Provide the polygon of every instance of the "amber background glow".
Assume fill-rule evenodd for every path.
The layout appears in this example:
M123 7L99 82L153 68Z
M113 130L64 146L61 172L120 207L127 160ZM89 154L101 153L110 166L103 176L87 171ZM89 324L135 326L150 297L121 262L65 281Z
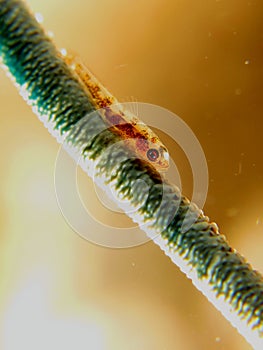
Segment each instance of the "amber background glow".
M163 350L182 349L186 350L223 349L247 350L252 348L161 251L157 246L150 242L139 247L119 250L100 247L85 241L68 226L57 205L53 177L55 161L59 146L24 102L4 72L0 71L1 154L0 271L0 348L4 350L28 349ZM256 269L263 271L263 158L262 154L263 72L263 5L261 0L199 1L190 0L102 1L51 1L27 0L32 10L43 14L45 28L54 32L57 46L71 49L78 53L91 69L120 100L129 101L133 98L165 107L177 114L192 128L204 150L209 166L209 191L204 210L218 225L233 247L243 254ZM191 192L191 177L188 169L183 184L186 195ZM86 192L90 194L90 203L95 203L95 195L91 181L87 178ZM178 166L184 180L184 160ZM171 148L171 154L176 162L176 152ZM94 211L101 211L97 202Z

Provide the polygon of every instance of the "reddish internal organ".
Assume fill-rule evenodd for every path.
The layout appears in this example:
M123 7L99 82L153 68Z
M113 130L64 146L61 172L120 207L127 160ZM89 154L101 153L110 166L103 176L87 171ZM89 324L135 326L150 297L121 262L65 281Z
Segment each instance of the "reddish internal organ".
M110 107L106 107L104 110L104 114L105 118L114 132L117 132L122 138L137 154L140 158L145 159L151 163L154 163L160 170L167 169L169 165L167 159L164 154L167 150L158 143L158 138L155 136L150 137L148 132L147 127L143 128L142 124L138 124L133 122L127 122L124 114L112 111Z
M147 138L141 131L137 129L136 124L131 123L127 123L127 120L119 113L114 112L109 108L111 107L107 107L104 114L106 119L111 126L113 126L116 131L121 135L123 139L127 140L130 144L133 143L135 150L136 151L145 154L149 149L149 144Z
M117 127L121 124L126 124L127 122L123 116L119 113L115 112L112 111L110 107L107 107L103 110L105 110L104 114L106 118L110 125L116 125Z
M147 140L142 138L140 138L136 140L136 145L139 150L143 152L147 152L148 148L149 150L149 145Z

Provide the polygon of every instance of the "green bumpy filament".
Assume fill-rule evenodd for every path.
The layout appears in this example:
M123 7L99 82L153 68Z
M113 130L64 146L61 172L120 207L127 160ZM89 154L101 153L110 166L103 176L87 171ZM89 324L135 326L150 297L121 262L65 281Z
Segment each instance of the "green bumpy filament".
M118 141L118 136L107 129L103 120L96 111L91 99L61 57L53 44L22 1L14 0L0 0L0 53L3 65L23 96L40 119L59 142L65 142L81 155L84 167L89 174L91 164L96 164L95 179L112 188L119 197L129 201L131 207L137 208L135 221L147 224L142 227L149 236L155 235L154 241L181 269L192 280L194 285L207 297L238 330L255 349L263 349L263 277L249 265L244 258L230 247L223 236L219 234L218 229L199 209L179 193L178 188L162 179L158 172L141 160L128 157L128 151L122 144L115 147L113 152L107 153L106 149ZM148 193L143 193L138 185L137 179L142 179L149 189ZM194 215L196 219L186 232L183 228L183 224ZM79 127L85 116L84 128ZM125 161L118 162L121 156Z

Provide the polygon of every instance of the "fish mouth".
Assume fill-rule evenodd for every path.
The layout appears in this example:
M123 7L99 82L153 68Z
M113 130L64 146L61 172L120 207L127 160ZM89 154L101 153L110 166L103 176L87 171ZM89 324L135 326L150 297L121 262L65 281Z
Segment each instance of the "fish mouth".
M162 161L158 161L160 162L154 164L154 165L158 171L163 173L167 171L168 170L170 165L168 161L166 160Z

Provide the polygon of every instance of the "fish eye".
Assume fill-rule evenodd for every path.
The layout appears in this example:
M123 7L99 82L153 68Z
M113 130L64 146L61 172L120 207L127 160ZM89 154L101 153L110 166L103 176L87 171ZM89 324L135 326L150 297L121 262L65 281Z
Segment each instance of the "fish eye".
M157 160L159 156L159 153L157 149L152 148L148 150L147 153L147 158L151 161L153 162Z

